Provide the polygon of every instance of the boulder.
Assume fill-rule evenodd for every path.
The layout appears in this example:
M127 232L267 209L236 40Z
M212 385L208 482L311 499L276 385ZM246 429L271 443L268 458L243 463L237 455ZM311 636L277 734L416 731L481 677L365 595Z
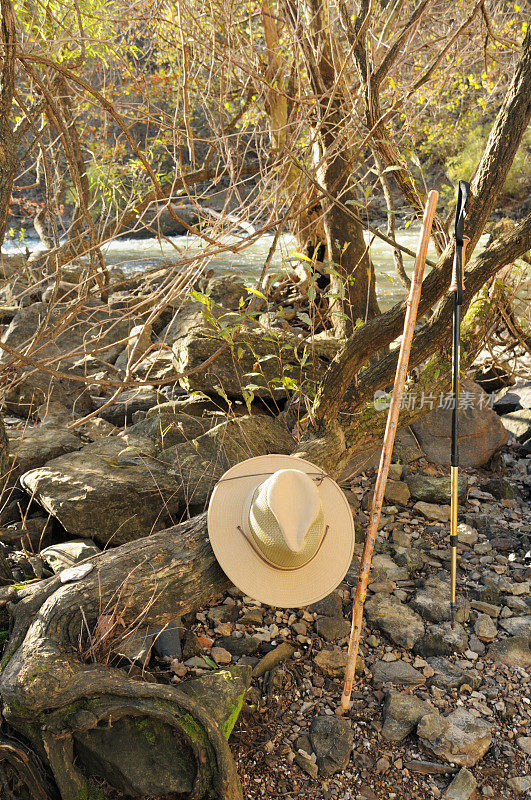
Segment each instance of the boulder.
M474 766L485 754L490 746L492 739L491 726L483 720L474 716L468 711L461 707L446 716L434 712L422 717L417 726L417 733L420 742L428 751L450 763L465 767Z
M459 416L460 438L460 464L464 467L477 467L487 463L495 452L507 443L507 432L496 413L490 409L488 397L480 386L467 378L461 382L461 406ZM450 466L451 437L450 439L452 409L436 408L413 423L411 427L426 458L433 463Z
M46 424L42 424L33 428L27 427L23 430L9 430L10 484L13 485L22 474L32 469L42 466L51 460L67 453L81 449L83 445L82 441L71 431L66 428Z
M193 679L181 682L179 686L180 690L200 703L211 711L213 719L218 723L227 739L229 738L241 710L245 696L251 681L251 667L247 665L237 665L215 671Z
M501 417L501 421L505 429L518 441L523 443L531 438L531 409L526 408L514 411Z
M229 467L253 456L269 454L291 454L296 446L295 439L274 417L256 415L239 417L222 422L191 442L185 442L163 450L160 456L160 463L164 464L182 488L187 507L202 508L218 480Z
M406 506L410 497L410 491L407 483L397 480L388 480L385 489L385 499L388 503Z
M497 392L494 404L494 409L498 414L502 415L513 412L519 409L526 408L531 408L531 382L528 382L504 388Z
M433 706L427 701L422 700L414 695L405 692L401 693L390 691L387 696L383 712L384 718L382 732L383 739L395 742L402 741L408 734L412 732L421 719L426 715L434 712Z
M531 639L531 614L527 614L523 616L516 616L508 618L501 618L499 621L500 626L508 633L512 636L527 636Z
M319 715L312 720L309 733L311 744L315 753L320 774L326 778L345 768L349 761L354 738L350 722L344 718L337 716Z
M150 387L140 387L126 390L119 394L114 403L100 412L99 416L113 425L120 427L131 422L133 414L138 411L146 411L158 402L158 396L156 391ZM105 398L98 398L96 402L99 404L106 402Z
M412 497L418 501L424 501L428 503L444 504L448 504L451 494L451 481L450 477L433 477L418 473L406 477L406 482ZM460 504L464 503L467 494L468 484L468 479L460 474L458 482L458 500Z
M40 336L38 355L39 360L49 357L58 359L53 364L54 369L81 376L103 369L116 358L123 347L123 341L128 335L132 323L122 313L91 298L65 326L64 323L65 308L59 305L50 309L47 303L37 302L20 309L1 338L2 342L17 350L23 350L34 340L37 330ZM7 408L15 413L26 415L46 401L58 401L71 410L74 406L78 414L94 409L87 387L76 381L58 378L29 367L21 369L17 380L6 392L5 401ZM12 357L4 350L0 355L0 364Z
M177 519L183 503L182 486L154 456L151 440L145 438L145 447L129 452L122 452L128 447L126 439L112 438L87 445L80 450L60 457L22 475L21 484L45 510L57 518L69 534L83 538L91 538L100 544L118 545L140 538L170 525Z
M399 601L396 597L384 594L376 594L365 603L365 610L368 622L381 631L394 643L407 649L412 649L416 643L425 634L425 628L421 617L406 605Z
M179 383L187 391L200 391L208 395L216 392L218 385L228 397L241 397L244 389L258 397L286 397L288 389L296 387L301 381L314 385L321 377L341 345L333 340L314 341L311 355L307 351L307 347L295 336L272 328L268 333L246 332L238 334L232 346L226 348L207 367L180 379ZM177 339L173 344L174 362L178 372L185 373L199 366L214 355L225 342L205 329L193 331L186 336Z
M188 234L188 229L183 222L191 228L199 223L199 214L195 206L187 204L183 205L172 203L165 203L151 206L136 220L133 227L127 234L133 238L151 238L158 235L169 236L179 236Z

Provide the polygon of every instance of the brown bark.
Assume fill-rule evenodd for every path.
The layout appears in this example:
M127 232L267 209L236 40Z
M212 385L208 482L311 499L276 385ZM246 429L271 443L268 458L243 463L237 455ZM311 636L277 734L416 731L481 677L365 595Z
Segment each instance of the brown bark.
M11 0L0 0L0 246L3 242L6 230L12 189L17 166L17 145L11 121L11 111L14 92L16 53L16 26L13 8Z
M14 626L3 660L0 682L4 718L30 741L36 752L49 763L63 800L77 800L81 796L90 796L91 784L74 762L73 737L75 733L96 728L98 724L125 716L141 716L159 720L175 728L196 754L198 767L193 797L215 797L221 800L241 800L241 791L228 745L220 729L201 705L176 687L141 682L130 678L120 669L83 661L79 648L85 652L88 632L94 634L100 614L111 615L125 626L163 624L184 613L204 607L213 597L227 588L228 582L218 566L208 541L205 514L189 522L104 553L91 561L93 568L86 578L62 585L60 575L21 591L13 608ZM186 722L191 716L199 735L194 738Z

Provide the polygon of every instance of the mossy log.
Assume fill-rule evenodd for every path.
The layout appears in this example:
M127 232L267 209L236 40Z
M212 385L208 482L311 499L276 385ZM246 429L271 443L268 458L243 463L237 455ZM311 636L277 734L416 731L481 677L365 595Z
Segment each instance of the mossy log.
M229 582L218 567L208 541L205 514L185 523L104 553L87 562L93 567L86 576L66 584L64 574L21 590L12 608L13 630L3 656L0 690L5 720L30 743L35 752L49 764L63 800L106 796L86 768L94 763L97 741L106 742L103 730L116 721L121 728L143 731L144 750L153 757L152 789L163 789L154 778L172 741L185 767L180 791L190 798L217 798L241 800L241 789L226 738L242 700L241 675L232 701L227 708L225 725L192 694L178 687L143 682L129 677L123 670L87 659L101 617L120 619L120 626L163 624L183 614L205 606L216 595L225 590ZM115 790L132 791L126 776L116 773ZM140 747L138 738L131 746Z

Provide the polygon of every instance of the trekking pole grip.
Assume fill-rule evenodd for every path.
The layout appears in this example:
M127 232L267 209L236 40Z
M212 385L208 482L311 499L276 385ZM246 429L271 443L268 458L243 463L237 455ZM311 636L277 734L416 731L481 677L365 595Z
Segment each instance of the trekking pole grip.
M470 240L468 236L463 236L462 245L456 243L456 249L454 255L452 277L450 288L450 292L457 292L459 288L462 294L464 291L464 270L466 246ZM458 269L460 273L458 277ZM461 252L459 253L459 248Z

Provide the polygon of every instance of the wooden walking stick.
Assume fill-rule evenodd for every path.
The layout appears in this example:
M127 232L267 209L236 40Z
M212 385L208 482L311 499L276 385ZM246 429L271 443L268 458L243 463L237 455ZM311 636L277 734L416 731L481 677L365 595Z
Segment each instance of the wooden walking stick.
M459 181L458 196L455 218L455 248L452 280L450 289L454 294L453 321L452 362L452 392L453 396L451 438L451 513L450 536L451 567L450 600L452 628L455 626L455 614L457 571L457 549L458 539L457 532L459 451L458 447L459 385L460 359L460 334L461 308L464 287L463 270L466 243L470 240L464 234L465 208L470 186L466 181Z
M423 274L432 225L438 198L438 191L430 191L425 209L407 306L403 335L384 437L382 451L372 504L353 605L352 623L341 703L342 711L348 710L352 689L362 623L363 610L371 562L391 459L403 393L421 290Z

